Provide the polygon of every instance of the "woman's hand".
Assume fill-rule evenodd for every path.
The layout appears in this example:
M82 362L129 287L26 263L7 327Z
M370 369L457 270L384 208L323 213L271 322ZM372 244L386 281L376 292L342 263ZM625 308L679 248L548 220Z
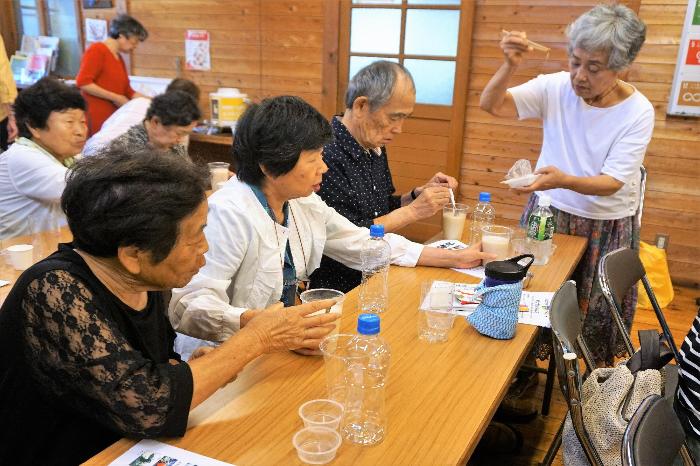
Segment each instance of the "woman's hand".
M513 67L519 66L523 60L525 54L532 50L528 43L526 33L519 31L511 31L502 37L500 44L503 51L506 63L507 64Z
M566 188L568 175L556 167L554 166L546 166L535 171L534 174L541 174L534 183L528 186L520 188L513 188L516 192L529 193L536 191L542 191L559 188Z
M487 260L487 261L496 259L496 255L487 253L481 251L481 242L478 242L465 249L452 251L455 253L455 265L452 267L459 268L472 268L481 265L483 260Z
M193 360L203 356L208 353L214 350L215 348L211 346L203 346L196 348L192 353L189 360Z
M115 106L120 107L125 104L129 102L129 99L125 96L117 94L116 94L114 98L113 97L112 102Z
M275 303L253 317L244 328L253 332L261 344L264 353L302 348L317 349L321 340L335 328L333 322L339 318L338 314L328 313L312 316L310 314L324 309L328 309L335 304L335 300L321 300L286 308L280 303Z

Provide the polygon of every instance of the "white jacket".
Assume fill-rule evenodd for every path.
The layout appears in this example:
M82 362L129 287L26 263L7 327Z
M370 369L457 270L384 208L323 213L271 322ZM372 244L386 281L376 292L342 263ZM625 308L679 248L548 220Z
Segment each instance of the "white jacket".
M240 328L240 316L246 310L264 308L280 300L283 284L283 260L287 239L291 238L291 250L298 279L306 279L319 265L323 254L358 270L361 266L360 253L363 241L370 236L368 229L356 226L329 206L316 194L289 201L289 229L274 222L248 186L234 177L209 198L208 222L205 231L210 250L205 254L206 263L185 287L173 290L169 310L170 320L177 331L205 340L224 341ZM393 264L411 267L415 266L424 246L394 234L386 234L385 238L391 246Z

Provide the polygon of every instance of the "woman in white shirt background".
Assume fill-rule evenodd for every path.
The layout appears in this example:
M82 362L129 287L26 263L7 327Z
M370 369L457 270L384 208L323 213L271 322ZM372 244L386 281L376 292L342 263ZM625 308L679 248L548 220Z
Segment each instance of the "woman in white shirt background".
M50 229L65 225L66 221L59 204L65 185L66 170L73 162L73 157L81 152L87 136L86 104L78 89L66 85L52 78L43 78L32 86L22 91L14 102L14 109L19 137L0 157L0 238L12 237Z
M280 96L252 105L238 122L233 147L233 156L236 174L209 198L209 211L205 233L209 246L204 265L185 288L173 289L169 312L172 325L178 331L198 338L219 342L224 341L259 313L279 309L281 300L286 307L294 304L298 281L306 279L319 265L323 254L358 270L361 266L360 252L362 244L369 236L369 230L355 225L326 204L315 192L319 190L323 175L327 170L322 154L323 147L332 137L331 125L316 109L298 97ZM384 237L390 243L392 264L404 266L471 267L495 256L480 252L480 243L469 249L454 251L425 247L393 233ZM313 352L316 347L302 352Z
M505 36L500 43L506 60L487 85L481 96L481 108L498 117L525 119L536 118L543 121L543 142L536 170L541 175L531 186L517 190L531 195L520 222L525 225L529 215L537 206L538 192L546 191L551 196L556 232L588 237L588 247L573 276L577 283L580 306L585 315L583 335L598 364L612 364L614 356L622 353L623 348L598 285L598 262L607 252L623 247L639 248L639 227L634 219L639 205L640 169L654 127L654 110L652 105L635 87L621 79L637 55L645 40L646 26L633 11L622 5L598 5L578 18L567 28L569 71L543 75L519 86L508 88L509 81L530 50L525 33L514 31ZM625 297L623 318L629 329L633 320L637 287Z

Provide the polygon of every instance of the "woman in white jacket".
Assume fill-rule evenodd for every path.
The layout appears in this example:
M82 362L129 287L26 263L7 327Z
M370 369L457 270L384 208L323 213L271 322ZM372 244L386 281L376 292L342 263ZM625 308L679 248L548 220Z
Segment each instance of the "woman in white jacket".
M172 324L180 332L199 338L221 342L241 328L258 313L280 307L277 301L293 306L298 281L306 279L319 265L323 253L355 269L360 269L360 251L362 243L369 235L367 228L358 227L324 203L316 194L327 168L323 161L322 148L332 137L331 127L321 114L300 98L283 96L265 100L250 107L239 122L233 146L233 154L237 175L209 198L209 214L205 232L209 245L205 264L186 287L173 290L169 311ZM450 251L422 246L397 235L388 234L384 237L391 245L393 264L404 266L472 267L493 256L480 252L480 245L462 251Z

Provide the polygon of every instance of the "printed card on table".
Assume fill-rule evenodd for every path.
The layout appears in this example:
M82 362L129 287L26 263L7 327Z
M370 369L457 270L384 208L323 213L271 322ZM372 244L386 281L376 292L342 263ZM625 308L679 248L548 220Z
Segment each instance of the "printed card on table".
M220 461L160 442L152 440L142 440L111 463L110 466L228 466L232 464Z

